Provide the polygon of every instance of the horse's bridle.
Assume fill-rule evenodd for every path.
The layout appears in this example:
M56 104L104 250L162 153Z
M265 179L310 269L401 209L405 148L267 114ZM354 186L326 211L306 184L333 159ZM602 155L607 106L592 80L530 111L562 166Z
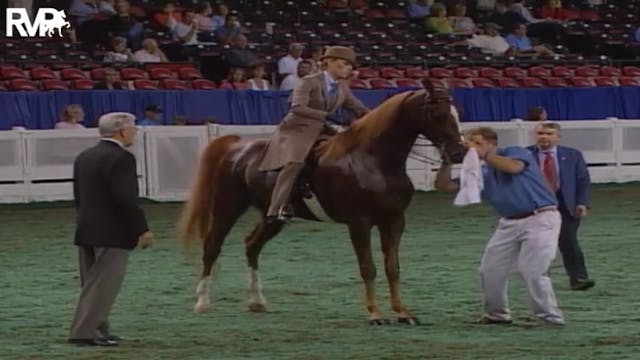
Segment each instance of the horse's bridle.
M442 156L445 156L445 151L446 141L442 142L439 146L431 143L423 143L419 144L417 140L422 140L430 142L427 138L420 134L414 143L414 147L433 147L438 149L441 155L441 158L435 159L426 155L423 155L418 153L412 149L409 155L409 158L426 164L439 166L442 162ZM425 106L430 106L430 105L446 103L452 104L453 100L449 94L447 93L445 89L432 88L427 90L425 96Z

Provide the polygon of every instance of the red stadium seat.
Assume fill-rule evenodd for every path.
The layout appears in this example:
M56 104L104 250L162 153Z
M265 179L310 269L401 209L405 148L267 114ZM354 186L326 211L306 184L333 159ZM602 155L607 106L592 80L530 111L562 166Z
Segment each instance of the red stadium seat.
M567 67L563 66L557 66L552 69L552 72L553 76L557 77L568 78L574 76L574 71L571 69Z
M454 76L458 78L474 78L479 76L477 70L466 67L459 67L454 69Z
M380 69L380 77L388 79L391 79L404 77L404 73L401 70L394 68L385 67Z
M178 71L179 78L183 80L189 80L202 79L203 77L199 70L198 70L194 68L179 68ZM151 71L152 75L153 78L153 71Z
M31 79L34 80L55 79L57 78L55 74L51 69L44 67L38 67L31 69L30 74Z
M498 87L505 88L519 88L520 86L516 79L510 78L505 78L507 77L503 78L498 78L494 80L497 82Z
M505 77L518 78L524 78L529 76L528 72L526 69L515 67L508 67L503 70Z
M214 82L207 79L195 79L191 81L191 86L193 89L204 90L210 90L218 88Z
M68 90L68 88L65 82L61 80L57 79L43 79L41 83L42 90Z
M135 89L144 90L156 90L158 89L157 82L146 79L137 79L139 80L134 80L133 84Z
M354 78L350 80L350 87L354 89L368 89L371 87L363 80Z
M474 78L472 79L471 79L473 86L477 88L494 88L495 86L494 82L490 79L484 78Z
M545 79L548 86L553 87L568 87L570 86L566 83L565 79L556 77L550 77Z
M400 78L395 80L397 86L400 87L404 87L421 88L422 84L418 81L416 79L406 78Z
M453 77L453 72L449 69L439 67L435 67L430 69L429 70L430 77L437 78L448 78Z
M122 81L123 80L131 80L144 79L148 79L148 75L147 74L144 70L137 68L122 68L120 71Z
M539 66L534 66L529 69L529 76L533 77L544 78L551 77L552 73L550 69Z
M0 91L6 91L7 89L6 85L5 85L4 81L0 81Z
M90 71L90 75L92 80L104 80L105 77L104 70L103 68L95 68Z
M546 86L542 80L538 78L530 77L525 77L520 80L522 85L522 87L529 88L542 88L546 87Z
M360 68L358 69L357 70L357 77L361 79L377 78L379 75L378 71L375 70L370 68Z
M11 90L18 91L35 91L39 90L37 84L34 82L30 80L24 79L14 79L9 81L9 87Z
M620 86L640 86L640 77L620 77L618 79Z
M573 86L578 87L594 87L595 83L593 79L586 77L574 77L569 79Z
M450 78L449 80L448 78L449 88L473 88L473 83L468 79Z
M615 67L609 66L604 66L602 67L601 67L599 72L601 76L610 77L616 77L621 75L622 73L620 69Z
M500 70L495 68L489 67L481 67L479 70L479 76L486 78L500 78L503 76L503 72Z
M92 80L86 79L76 79L71 81L71 86L73 89L82 90L89 90L94 88L94 84Z
M428 81L432 84L434 88L439 88L446 89L450 88L450 85L447 79L433 78L429 78Z
M176 74L172 71L168 69L164 68L154 68L150 70L149 74L151 79L156 80L170 79L174 79L176 78Z
M428 71L423 70L425 69L419 68L414 67L412 68L407 68L405 71L405 76L409 78L420 79L424 78L428 75Z
M18 79L26 79L27 77L24 71L14 66L3 66L0 70L0 74L1 78L5 80Z
M369 85L370 83L372 89L383 89L396 88L397 86L389 80L387 79L378 78L374 78L369 80Z
M640 67L632 66L624 66L622 69L624 75L627 76L640 76Z
M610 77L609 77L600 76L593 79L596 83L597 86L618 86L618 79Z
M60 72L60 78L63 80L87 79L87 75L81 70L76 68L65 68L67 69L62 69Z
M188 88L186 84L183 81L175 79L165 79L161 80L161 85L163 89L172 90L187 90Z
M576 67L575 74L576 76L585 77L594 77L599 75L599 69L595 67L591 66L581 66L577 68Z

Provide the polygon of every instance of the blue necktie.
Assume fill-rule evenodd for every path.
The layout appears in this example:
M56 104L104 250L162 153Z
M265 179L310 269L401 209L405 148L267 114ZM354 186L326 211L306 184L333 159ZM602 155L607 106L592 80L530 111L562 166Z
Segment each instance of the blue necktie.
M335 102L337 95L337 83L335 82L333 82L329 85L328 102L331 103Z

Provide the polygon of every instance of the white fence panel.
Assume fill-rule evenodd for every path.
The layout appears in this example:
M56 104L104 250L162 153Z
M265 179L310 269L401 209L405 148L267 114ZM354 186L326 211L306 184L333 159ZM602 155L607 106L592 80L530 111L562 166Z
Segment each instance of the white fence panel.
M206 126L158 126L145 128L145 147L147 166L147 196L152 199L162 201L181 201L187 198L188 190L196 171L201 152L208 143L208 130Z
M25 157L24 142L22 138L22 133L17 131L8 131L4 132L0 132L0 203L16 203L25 202L26 187L25 176Z

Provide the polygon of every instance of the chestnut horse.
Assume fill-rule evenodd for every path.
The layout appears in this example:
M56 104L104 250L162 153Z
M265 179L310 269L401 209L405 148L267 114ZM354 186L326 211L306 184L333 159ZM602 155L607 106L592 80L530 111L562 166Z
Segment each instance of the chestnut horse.
M314 148L309 158L307 177L310 188L325 212L333 221L347 225L365 288L366 307L371 324L386 324L376 304L374 282L376 271L371 252L370 235L374 225L379 229L386 273L390 292L391 306L401 324L418 324L416 320L401 302L399 283L399 263L398 250L405 223L404 213L412 198L414 188L406 171L406 161L418 135L422 134L455 163L460 163L465 151L458 128L457 113L447 92L432 89L409 91L392 96L366 115L352 123L346 130L331 137ZM197 300L194 310L202 313L210 307L209 286L212 266L218 257L225 238L238 218L252 205L262 213L262 220L245 239L246 253L249 269L249 310L264 311L266 304L258 271L258 257L265 243L281 231L284 224L264 221L276 177L276 172L261 172L257 170L267 142L246 140L232 134L214 139L201 154L200 166L188 201L181 215L181 238L185 246L196 240L203 241L203 268L201 278L196 290ZM318 220L307 208L300 194L294 194L292 201L296 217Z

